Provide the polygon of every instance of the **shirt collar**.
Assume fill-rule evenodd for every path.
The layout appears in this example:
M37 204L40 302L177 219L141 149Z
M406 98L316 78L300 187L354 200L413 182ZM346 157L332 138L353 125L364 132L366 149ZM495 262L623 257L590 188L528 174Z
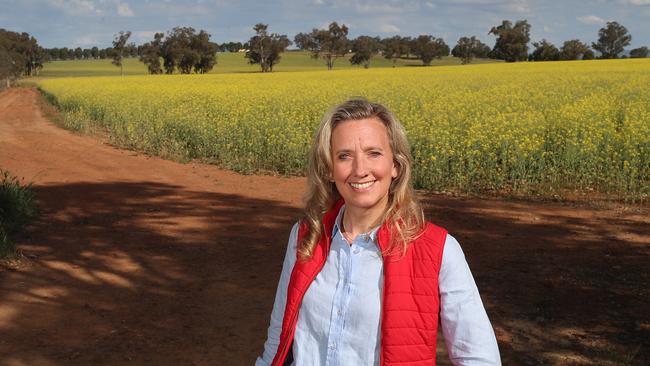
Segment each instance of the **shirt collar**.
M340 232L340 228L342 227L342 220L343 214L345 210L346 205L344 204L343 204L340 209L336 218L332 231L332 238L338 233L336 232ZM381 226L378 226L361 235L363 238L363 235L367 235L373 243L376 243L376 239L377 233L380 227Z

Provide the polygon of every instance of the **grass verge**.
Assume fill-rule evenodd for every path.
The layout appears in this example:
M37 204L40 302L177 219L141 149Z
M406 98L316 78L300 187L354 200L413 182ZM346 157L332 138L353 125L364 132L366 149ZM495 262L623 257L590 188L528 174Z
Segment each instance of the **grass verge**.
M59 127L65 129L85 135L89 135L93 137L98 138L103 141L110 141L110 136L106 129L99 126L84 115L80 113L68 112L64 111L60 106L55 96L43 90L39 87L36 87L39 93L38 104L39 107L45 117Z
M14 243L11 241L11 237L21 230L37 213L35 196L31 188L31 183L27 184L22 184L18 179L7 172L0 169L0 259L10 259L16 257L17 253Z

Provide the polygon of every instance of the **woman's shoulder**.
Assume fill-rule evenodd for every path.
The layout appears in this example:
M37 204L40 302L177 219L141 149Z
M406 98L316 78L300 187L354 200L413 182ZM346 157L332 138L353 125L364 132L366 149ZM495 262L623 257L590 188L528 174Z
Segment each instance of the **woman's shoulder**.
M303 225L302 220L297 220L293 225L291 229L289 240L290 244L293 242L294 247L296 243L301 229L302 224Z
M292 252L295 254L297 247L298 236L301 224L299 220L294 223L290 231L289 235L287 248L287 252Z
M459 241L444 228L428 221L426 221L424 231L425 235L428 239L428 242L435 245L441 249L446 256L464 257Z
M445 228L432 223L429 221L425 221L423 231L421 236L420 236L423 240L435 242L440 245L444 245L445 241L447 240L448 232Z

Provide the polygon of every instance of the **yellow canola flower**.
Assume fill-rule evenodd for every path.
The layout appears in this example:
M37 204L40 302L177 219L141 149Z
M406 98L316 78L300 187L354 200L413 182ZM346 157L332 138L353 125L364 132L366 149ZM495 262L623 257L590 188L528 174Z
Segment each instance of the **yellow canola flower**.
M650 86L650 59L644 59L540 63L492 64L443 67L325 71L259 74L166 75L122 77L48 79L40 82L40 89L54 97L66 114L66 122L72 128L84 130L91 124L108 129L115 143L177 159L206 158L225 167L244 172L304 174L311 137L324 112L333 105L353 96L361 96L387 105L406 127L415 163L413 179L418 187L436 190L502 190L554 192L559 189L588 189L642 196L650 194Z

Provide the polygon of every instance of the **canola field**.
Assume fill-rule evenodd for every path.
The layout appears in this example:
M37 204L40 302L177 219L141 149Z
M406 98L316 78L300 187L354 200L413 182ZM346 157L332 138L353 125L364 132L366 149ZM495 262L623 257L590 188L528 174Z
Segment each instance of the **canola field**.
M417 187L437 191L513 193L534 196L555 197L570 193L607 193L628 199L646 201L650 193L650 59L628 59L539 63L495 64L441 67L414 67L260 74L256 73L209 75L170 75L49 79L41 81L39 87L65 114L65 125L76 130L106 129L114 143L153 154L181 160L200 158L240 172L257 173L301 174L304 170L312 134L322 115L333 105L353 96L362 96L389 106L406 127L415 161L415 183Z

